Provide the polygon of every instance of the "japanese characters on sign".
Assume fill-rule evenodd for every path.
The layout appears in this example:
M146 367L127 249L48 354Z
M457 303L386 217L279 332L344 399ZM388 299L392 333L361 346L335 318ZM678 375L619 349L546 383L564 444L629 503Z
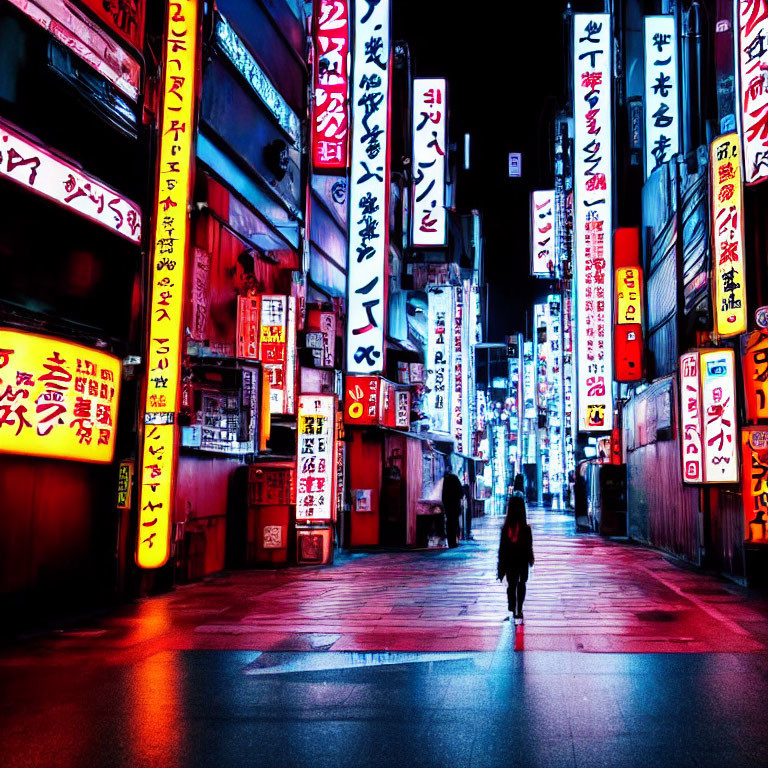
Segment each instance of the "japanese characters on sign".
M395 427L407 430L410 426L411 394L408 389L398 388L395 393L396 403L396 414Z
M720 336L727 337L743 333L747 328L743 233L743 213L739 143L738 134L732 133L717 138L712 144L710 157L712 202L711 231L712 229L715 330Z
M188 209L194 129L194 113L198 12L198 0L181 0L167 3L162 106L155 211L155 230L151 249L152 271L143 448L140 481L139 521L136 563L144 569L163 566L169 557L170 527L173 504L173 480L177 447L175 416L179 404L184 278L188 231Z
M709 483L736 483L739 478L738 455L738 428L736 416L735 355L732 349L700 350L701 394L701 409L703 421L704 463L704 482Z
M642 270L638 267L621 267L616 270L616 316L615 321L617 325L637 324L642 322L642 305L641 298Z
M313 72L314 84L314 105L312 121L312 159L315 169L346 169L348 153L348 76L347 61L349 49L349 13L347 0L314 0L314 30L315 56Z
M681 355L679 364L680 380L680 405L681 409L680 428L680 436L682 463L682 476L685 483L697 484L704 481L703 457L704 451L702 425L701 400L701 381L699 371L699 356L697 350Z
M336 395L318 394L301 394L298 399L298 432L297 465L296 522L333 520L335 515L335 493L334 486L337 468L335 460L336 428L335 405Z
M348 376L345 389L344 414L344 423L352 425L373 425L377 423L379 418L379 402L380 376Z
M97 463L109 463L113 458L117 420L121 371L119 359L111 355L63 340L0 328L0 453L22 454Z
M138 100L141 78L141 69L137 60L131 56L75 6L70 0L9 0L12 4L84 61L123 93L134 101ZM85 0L93 5L99 5L91 0ZM122 0L130 4L131 0Z
M118 472L118 479L116 505L117 509L131 509L132 488L134 469L134 464L133 460L120 461Z
M464 312L463 289L455 286L452 290L454 294L454 311L452 317L453 334L450 358L453 364L451 370L451 432L454 439L454 449L457 454L466 455L466 426L464 416L464 402L466 395L465 384L466 373L464 361L466 355L463 336Z
M736 4L738 16L738 51L740 82L740 124L743 149L744 174L746 184L758 183L768 177L768 88L766 84L766 72L768 68L768 3L764 0L739 0Z
M310 332L318 332L321 336L320 347L312 350L316 367L334 368L335 362L336 320L336 315L332 312L323 311L316 309L309 309L307 327Z
M451 433L451 402L452 394L450 385L452 376L451 346L453 309L453 292L450 286L429 287L427 293L428 299L427 348L427 379L426 384L429 422L431 432Z
M355 4L353 67L351 98L352 116L352 140L349 198L348 314L347 325L347 373L368 374L382 371L384 366L385 281L388 250L389 114L390 6L389 0L369 0Z
M0 119L0 176L31 190L135 243L140 243L142 218L139 206L96 179L37 145Z
M742 473L741 492L744 504L744 540L756 544L768 543L768 485L768 427L744 427L741 431L741 469Z
M261 300L259 343L259 357L270 384L270 412L280 414L292 413L294 409L295 367L295 298L281 295L262 295Z
M446 83L445 79L415 78L413 84L413 189L412 243L414 247L445 246L447 237L445 201L445 175L447 104Z
M762 330L753 332L742 338L742 357L747 419L749 421L756 421L760 419L768 419L768 332Z
M672 15L645 16L644 24L645 46L645 166L647 178L656 167L671 159L679 151L679 127L677 41L675 19Z
M574 20L574 252L577 295L576 309L578 430L583 431L609 431L613 426L612 375L612 225L612 175L611 64L612 46L610 14L575 14Z
M535 277L553 278L555 272L555 252L554 219L555 199L554 190L539 191L532 191L531 198L531 275Z
M768 427L744 427L742 431L742 493L744 509L745 541L753 543L768 543L768 483Z

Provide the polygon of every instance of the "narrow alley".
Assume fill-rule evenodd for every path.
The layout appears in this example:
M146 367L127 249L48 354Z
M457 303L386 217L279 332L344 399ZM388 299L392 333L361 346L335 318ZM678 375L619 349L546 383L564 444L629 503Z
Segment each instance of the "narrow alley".
M0 748L5 766L120 766L279 765L345 766L417 764L425 766L544 765L548 766L759 765L768 760L768 731L744 727L768 694L768 603L731 583L678 566L656 551L575 531L572 517L536 507L530 512L536 555L522 627L509 626L504 586L494 580L500 517L477 520L473 539L452 550L349 554L330 567L228 573L121 609L112 615L60 632L27 638L0 656L3 731Z

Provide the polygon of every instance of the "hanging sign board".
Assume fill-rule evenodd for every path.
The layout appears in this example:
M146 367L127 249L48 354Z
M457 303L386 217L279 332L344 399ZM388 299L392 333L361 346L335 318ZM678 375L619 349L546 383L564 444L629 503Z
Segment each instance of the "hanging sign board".
M612 288L613 268L611 255L612 239L612 177L611 58L613 51L610 14L574 14L574 245L576 293L577 389L578 428L581 432L610 431L613 425L612 370Z
M680 438L682 458L682 476L685 483L695 484L702 483L704 478L703 461L704 448L703 443L701 404L701 383L699 371L699 356L697 350L681 355L679 364L680 378L680 404L681 408L680 431Z
M296 522L325 521L334 520L335 494L334 485L336 473L335 452L336 439L335 395L319 394L301 394L298 399L298 428L296 518Z
M348 136L348 98L349 8L347 0L315 0L313 13L314 23L314 63L313 67L314 99L312 122L312 160L315 168L341 171L347 168Z
M452 344L453 292L450 286L438 286L428 288L427 357L427 414L430 419L430 431L450 434L451 425L451 407L452 392L450 387L452 365L451 352Z
M679 151L679 113L678 100L677 37L674 17L670 15L646 16L644 20L645 42L645 158L646 179L653 170L666 162Z
M154 215L155 228L151 248L152 277L149 304L150 315L143 445L141 459L138 534L136 561L141 568L156 568L166 564L170 551L170 535L174 498L174 479L178 438L175 422L179 404L183 310L188 233L188 204L190 197L195 110L198 15L198 0L167 2L166 15L163 92Z
M744 512L745 542L768 544L768 427L744 427L741 434L742 458L742 492Z
M352 137L349 197L349 233L347 335L347 372L351 374L371 374L384 371L384 326L386 314L386 270L388 255L389 128L390 0L381 0L375 3L354 3L353 70L351 99L352 115Z
M701 393L702 403L704 458L704 479L706 483L736 483L739 479L739 462L738 429L736 411L735 358L733 349L700 350Z
M741 138L743 147L744 177L747 185L758 183L768 178L768 90L765 79L768 68L768 7L764 0L737 0L736 5L738 17L738 35L737 40L738 52Z
M413 82L413 175L414 179L413 196L413 234L412 239L414 247L446 246L447 222L445 204L446 125L447 117L446 81L441 79L415 78Z
M121 374L121 364L117 357L77 344L54 338L0 328L0 453L11 453L97 463L111 463L114 453Z
M743 209L741 189L741 172L738 134L732 133L718 138L712 143L710 157L712 204L711 220L713 263L715 328L717 335L728 337L743 333L747 327L743 232Z
M531 192L531 273L532 277L551 278L555 273L555 236L554 223L555 195L553 190L539 191Z
M52 201L76 214L88 219L134 243L140 243L142 218L139 206L121 195L111 188L27 138L0 119L0 176Z
M752 422L762 419L768 419L768 332L755 331L742 338L742 359L747 419Z

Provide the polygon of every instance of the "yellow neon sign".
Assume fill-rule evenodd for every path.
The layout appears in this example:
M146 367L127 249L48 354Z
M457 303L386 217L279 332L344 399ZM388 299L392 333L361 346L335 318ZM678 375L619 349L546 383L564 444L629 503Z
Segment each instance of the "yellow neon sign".
M616 324L636 324L642 322L641 315L641 271L639 267L621 267L616 270L616 281L617 301Z
M59 339L0 328L0 452L99 463L111 463L114 453L121 372L120 359L106 353Z
M152 250L152 273L144 429L139 510L139 530L136 553L136 563L143 568L158 568L167 562L170 549L170 533L174 496L174 479L177 449L176 419L180 390L185 259L188 239L188 203L190 195L194 119L198 0L177 0L168 3L165 41L163 105L160 126L160 140Z
M717 138L711 146L712 231L714 268L713 272L714 288L715 332L724 337L737 335L745 332L747 327L743 235L743 209L740 158L741 154L738 134L732 133Z

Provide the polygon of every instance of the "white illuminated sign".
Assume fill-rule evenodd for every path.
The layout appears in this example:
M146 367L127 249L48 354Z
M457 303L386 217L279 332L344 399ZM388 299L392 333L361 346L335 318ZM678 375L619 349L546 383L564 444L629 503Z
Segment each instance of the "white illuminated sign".
M697 351L693 351L680 356L680 404L681 408L680 431L680 436L682 460L682 475L684 483L703 483L703 453L701 403L701 383L699 371L699 356Z
M303 522L333 519L335 498L334 485L336 472L335 449L336 420L335 415L335 395L319 394L303 394L298 397L298 436L297 459L296 522Z
M554 217L555 199L554 190L532 191L531 200L531 275L535 277L553 277L555 273L555 242Z
M368 374L384 371L385 276L388 253L388 205L389 165L388 160L389 106L390 12L389 0L376 3L355 3L352 90L351 96L352 122L349 203L348 315L347 324L347 373Z
M706 483L736 483L739 479L738 457L740 448L736 408L735 359L733 349L701 349L700 354L701 390L703 427L704 465L704 477Z
M768 176L768 89L766 85L766 73L768 69L768 8L763 0L737 0L736 5L738 16L738 33L737 40L740 82L739 94L740 106L739 112L742 143L745 182L750 185L762 181Z
M98 180L46 150L0 120L0 175L110 230L135 243L140 243L142 218L139 206Z
M580 431L607 431L613 427L612 374L612 174L611 65L612 43L610 14L575 14L574 22L574 272L577 294L576 310L578 427Z
M645 165L647 178L656 167L666 162L679 151L679 117L678 94L677 40L674 16L666 15L646 17L644 21L645 61Z
M464 346L465 338L463 331L465 307L462 287L453 287L454 301L454 309L451 320L453 336L452 340L451 359L453 363L450 367L450 390L452 399L451 408L451 431L454 438L454 449L457 454L467 455L466 430L465 404L467 380L466 371L468 364L464 364L467 356Z
M413 215L413 247L445 246L446 242L445 181L447 101L446 94L446 81L441 79L416 78L413 83Z
M431 431L449 434L451 425L451 356L453 325L453 294L451 286L442 286L428 288L427 361L427 391L428 413Z

